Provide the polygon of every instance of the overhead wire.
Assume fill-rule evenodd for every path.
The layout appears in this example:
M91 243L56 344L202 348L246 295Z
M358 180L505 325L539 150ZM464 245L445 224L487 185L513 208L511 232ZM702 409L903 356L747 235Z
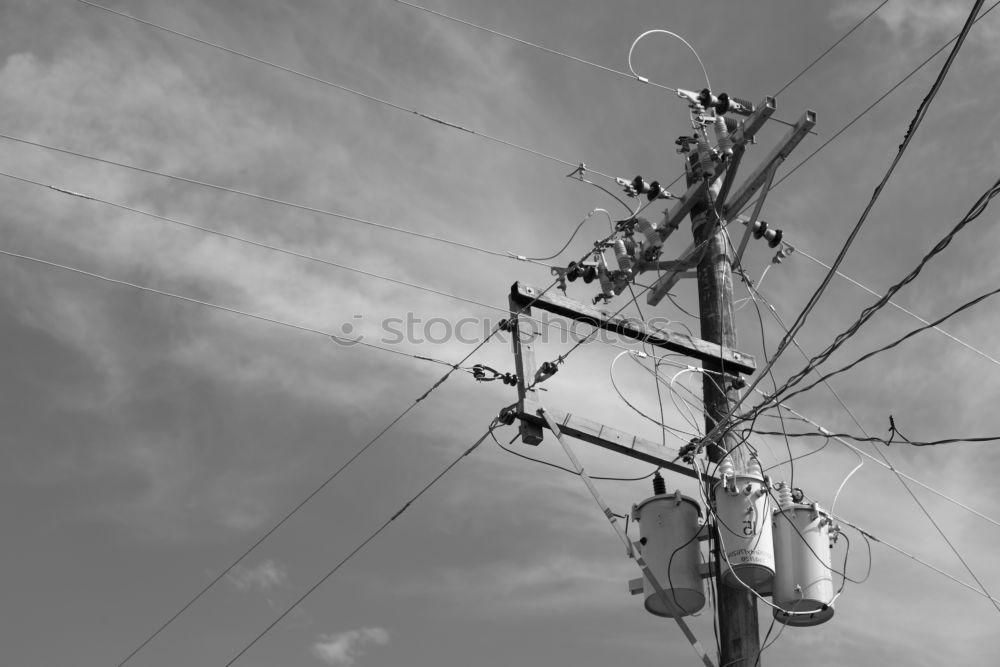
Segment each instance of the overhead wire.
M382 346L315 328L226 306L107 276L51 261L11 251L0 249L0 255L24 260L100 280L105 282L159 295L229 313L305 332L318 334L334 341L346 347L357 345L417 360L431 362L458 370L468 370L439 359Z
M978 12L985 0L977 0L952 50L927 94L920 104L891 163L877 186L864 210L843 244L829 271L789 328L789 332L782 339L775 353L775 358L779 357L787 347L790 339L801 329L849 251L888 182L905 153L942 85L970 30Z
M571 162L519 144L442 119L415 109L408 108L353 88L331 81L270 61L182 32L88 0L76 0L83 4L209 47L288 73L352 94L393 109L411 114L440 125L457 130L567 166L574 167L579 163ZM613 177L593 169L587 170L613 181Z
M836 337L832 343L824 350L810 359L806 366L788 379L780 390L775 395L783 394L800 382L806 375L825 361L879 311L897 292L917 278L928 262L946 249L956 235L983 213L992 199L1000 193L1000 179L998 179L974 204L958 223L949 230L906 276L892 285L880 299L864 309L855 321ZM985 294L965 304L946 316L941 321L978 303L997 292L993 291ZM910 336L927 329L931 325L925 325L899 340L897 344ZM863 357L854 363L862 362L867 357ZM832 277L832 272L827 272L827 278ZM845 370L853 366L853 364L837 372Z
M677 89L640 77L636 73L631 74L618 70L559 51L486 27L434 10L403 0L392 0L395 2L439 17L457 23L551 54L561 57L613 74L642 82L646 84L675 93Z
M331 217L372 227L403 234L507 259L519 259L506 252L487 249L471 244L381 223L334 211L310 206L234 188L220 185L109 159L40 142L0 133L0 138L19 143L137 172L161 177L176 181L208 188L324 216Z
M469 455L490 435L497 425L495 419L486 432L480 437L467 449L454 459L440 472L405 503L392 515L317 581L288 606L267 626L226 663L226 667L231 666L310 595L347 563L368 544L376 538L394 521L431 488L463 459Z
M820 380L817 380L786 395L787 399L807 391L816 386L819 382L828 380L832 377L848 371L860 364L878 355L893 349L916 335L948 320L952 317L978 304L987 299L1000 293L1000 287L986 292L963 304L937 319L933 322L910 331L889 343L862 355L852 362L840 368L822 375Z
M964 34L964 26L962 31L931 54L906 75L887 90L819 146L772 184L771 190L773 190L839 137L924 67ZM973 24L977 23L984 18L998 6L1000 6L1000 0L997 0L974 20ZM751 201L746 204L741 212L753 205L756 201Z
M954 44L955 45L927 94L921 102L892 161L857 222L848 236L829 271L780 341L774 355L766 364L765 371L759 374L743 397L735 402L729 411L705 437L706 444L710 445L722 437L723 433L732 427L730 421L745 399L766 374L767 369L774 364L787 348L791 340L802 327L829 284L853 243L895 169L916 133L931 103L934 99L975 21L984 0L977 0ZM760 412L759 407L751 408L751 414Z
M772 96L777 97L811 69L827 55L865 23L870 18L887 4L889 0L884 0L860 20L829 47L818 56L776 92Z
M917 563L958 584L979 595L987 598L995 605L1000 604L1000 599L995 598L984 592L980 589L954 576L911 553L901 548L890 543L884 539L876 536L841 516L831 514L831 516L839 522L849 526L856 530L866 538L912 560Z
M456 371L502 329L499 323L482 341L457 364L451 365L447 372L418 397L372 439L350 457L347 461L301 501L211 582L205 586L177 612L151 634L120 663L121 667L160 634L230 571L303 507L307 503L334 480L355 460L374 445L380 438L439 387L447 381L451 376ZM133 285L80 270L26 256L0 250L0 254L5 254L35 261L52 266L126 285ZM557 285L558 281L553 281L526 305L520 307L519 312L523 313L536 301ZM181 299L197 303L207 304L181 296ZM151 291L169 296L175 295L139 287ZM537 383L536 379L531 386Z
M939 333L994 364L1000 366L999 360L955 335L937 326L930 327ZM881 298L883 295L861 283L850 276L838 270L837 275L852 284L877 298ZM931 324L928 320L890 299L887 304L925 325ZM792 256L801 256L829 270L831 267L802 249L799 245L795 245Z
M341 263L234 234L184 221L102 198L97 196L74 191L50 184L0 171L0 176L16 181L48 189L62 194L116 208L136 214L264 249L343 270L469 304L478 306L502 313L509 313L509 308L504 308L421 284L403 280ZM564 334L570 332L566 327L546 318L539 318L522 315L525 319L529 319L539 324ZM602 338L598 342L623 350L631 349Z
M842 445L884 468L919 486L948 502L990 523L996 527L1000 527L1000 521L991 517L947 494L901 471L892 464L879 459L855 446L839 435L825 428L802 413L794 409L786 403L783 402L779 405L789 412L818 429L824 436L828 436ZM754 390L763 395L759 390Z

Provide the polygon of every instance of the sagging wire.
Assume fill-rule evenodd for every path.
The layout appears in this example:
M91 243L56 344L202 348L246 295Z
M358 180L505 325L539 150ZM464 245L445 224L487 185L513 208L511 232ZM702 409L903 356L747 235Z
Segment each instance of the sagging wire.
M581 162L577 168L572 172L566 175L567 178L570 178L597 188L613 198L629 211L631 215L635 215L630 206L615 193L608 189L588 179L584 178L587 168L586 164ZM611 179L617 181L618 179Z
M848 473L839 486L835 494L831 505L830 512L833 513L840 495L843 489L852 476L864 466L864 460L860 455L855 452L858 459L858 464ZM829 442L828 438L827 442Z
M687 46L694 55L702 69L706 83L706 87L710 90L711 86L706 68L702 60L697 52L691 44L681 36L671 31L663 29L653 29L642 33L635 39L630 48L628 54L628 62L629 70L637 80L644 83L648 83L649 79L640 75L636 72L632 63L633 53L638 43L647 36L653 34L665 34L673 37L679 40ZM667 88L672 91L677 92L676 88Z
M675 437L685 440L698 434L683 431L666 425L662 419L658 420L644 412L628 400L615 380L614 370L617 362L622 356L628 354L634 358L639 357L648 357L647 353L630 350L618 354L612 361L609 370L609 375L612 387L619 397L626 405L640 416L658 426L665 439L666 431L670 431Z
M520 255L507 251L509 255L523 261L531 261L535 262L552 260L560 255L567 249L586 222L598 212L604 213L608 218L612 226L612 232L614 223L609 212L602 208L595 208L588 213L577 225L567 241L559 250L550 256L542 257L528 257Z

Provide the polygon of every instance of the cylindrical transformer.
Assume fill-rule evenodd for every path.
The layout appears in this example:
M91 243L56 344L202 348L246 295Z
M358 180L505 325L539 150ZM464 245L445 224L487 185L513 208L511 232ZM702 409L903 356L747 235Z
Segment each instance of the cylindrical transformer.
M773 612L777 621L792 626L811 626L823 623L834 616L833 599L835 594L832 574L829 538L830 522L828 515L816 506L783 502L772 516L776 571L774 579L773 602L778 608Z
M664 601L647 577L643 576L643 594L645 607L651 614L667 617L686 616L700 611L705 605L704 583L699 571L700 553L698 534L701 529L701 510L697 501L678 493L658 495L646 499L633 508L633 518L638 522L642 555L654 577L667 594L668 599Z
M724 581L727 585L738 587L745 585L762 594L770 593L775 570L774 548L772 538L771 505L762 476L737 474L733 477L726 477L715 485L713 493L716 509L720 554L720 566Z

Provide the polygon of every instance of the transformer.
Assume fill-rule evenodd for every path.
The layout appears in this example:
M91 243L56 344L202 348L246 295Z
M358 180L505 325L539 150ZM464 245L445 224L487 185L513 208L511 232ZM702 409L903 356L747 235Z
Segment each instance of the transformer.
M702 528L700 504L677 491L672 494L659 494L646 499L633 507L633 519L638 522L642 555L659 584L666 592L669 599L665 602L647 578L643 576L643 596L645 609L655 615L666 617L686 616L697 612L703 608L706 600L703 580L699 570L700 555L699 534Z

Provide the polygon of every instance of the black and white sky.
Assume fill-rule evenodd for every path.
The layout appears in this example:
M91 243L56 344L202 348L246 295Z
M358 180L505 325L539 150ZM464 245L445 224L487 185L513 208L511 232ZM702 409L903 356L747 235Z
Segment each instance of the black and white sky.
M392 0L106 0L107 7L315 77L311 80L70 0L0 0L0 292L2 603L0 663L18 667L115 665L444 374L446 367L391 351L457 363L502 316L513 281L548 285L549 269L502 255L550 256L596 207L627 218L619 201L566 175L580 161L602 174L670 181L683 171L673 140L690 129L686 104L668 91L471 28ZM695 655L673 623L648 615L626 588L635 571L579 478L509 455L488 439L237 661L239 666L694 665ZM222 665L482 434L514 391L456 372L128 663L138 666ZM425 7L625 72L629 47L641 32L659 27L683 35L701 55L715 90L755 100L774 93L880 3L803 1L424 0ZM907 273L997 179L1000 11L976 24L919 131L841 267L847 278L835 278L796 339L807 354L824 349L875 297ZM922 483L910 487L981 582L981 587L869 444L862 456L833 440L821 452L794 462L794 483L827 508L842 485L836 513L955 578L1000 597L996 443L881 448L893 466ZM888 434L889 416L911 440L999 435L997 306L989 299L944 323L830 381L845 406L823 385L794 398L789 406L832 432ZM762 658L769 665L989 664L1000 613L986 597L875 541L867 582L847 585L831 621L816 628L788 628ZM796 250L778 265L766 244L752 241L743 263L781 319L794 321L856 223L946 57L941 54L773 190L762 213ZM793 120L812 108L818 125L777 174L780 178L957 33L974 3L892 0L777 98L779 118ZM834 369L993 288L999 280L997 211L991 207L823 367ZM594 342L576 349L545 387L544 401L659 442L661 430L619 399L608 372L622 348ZM639 73L666 86L700 90L705 77L688 48L658 34L640 42L633 59ZM701 432L699 375L665 368L664 415L671 428ZM759 310L736 285L740 347L762 362L783 333L765 304ZM614 381L636 409L659 415L654 379L627 356L614 365ZM775 477L792 482L788 458L821 447L823 440L754 436L751 441ZM680 281L671 301L641 311L697 333L695 281ZM576 448L593 475L639 477L652 468L581 444ZM623 513L652 492L647 482L598 482L612 507ZM607 217L593 214L558 262L576 259L607 231ZM487 342L469 362L513 371L509 341ZM787 130L772 121L746 156L745 174ZM868 548L849 531L848 574L859 579L868 569ZM513 444L521 453L566 464L551 435L537 449ZM793 347L773 367L779 384L805 363ZM423 118L414 110L558 159L549 159ZM715 647L709 609L691 622L703 645ZM540 359L553 359L573 346L552 336L538 345ZM496 252L491 254L364 224L359 219ZM337 343L321 332L356 335L390 351ZM176 180L30 144L26 141L180 177ZM452 298L339 268L332 262L464 298ZM298 253L285 254L162 219L206 228ZM667 255L684 250L691 230L685 222L666 247ZM667 487L698 495L691 479L670 475ZM586 302L595 290L574 282L568 296ZM782 423L764 415L756 428L779 432ZM395 108L316 80L331 82L399 106ZM123 281L111 283L55 264ZM668 432L670 449L687 441Z

